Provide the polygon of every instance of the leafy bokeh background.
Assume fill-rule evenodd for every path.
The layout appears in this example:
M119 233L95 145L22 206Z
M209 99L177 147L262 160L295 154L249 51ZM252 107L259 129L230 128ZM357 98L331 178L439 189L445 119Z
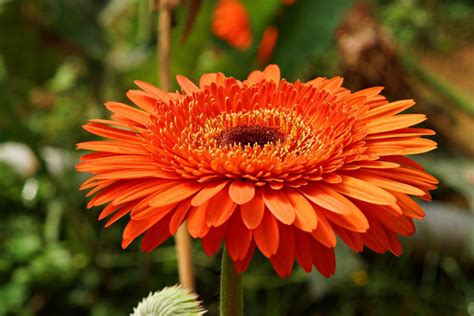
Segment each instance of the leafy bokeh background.
M398 259L390 254L375 255L368 250L356 255L343 246L338 247L336 276L326 281L316 273L306 274L298 268L292 276L283 280L277 277L266 260L257 256L245 276L246 315L474 315L474 226L472 212L474 208L474 27L474 4L469 0L375 0L363 3L350 0L299 0L291 6L285 6L278 0L244 1L251 18L253 45L246 51L237 51L211 34L211 18L216 1L203 1L187 41L181 43L189 7L184 3L174 13L172 71L196 80L203 72L220 71L242 79L250 70L262 67L255 59L263 30L270 24L278 26L280 35L270 62L279 64L285 78L306 80L319 75L330 76L342 74L348 87L355 89L376 85L387 85L386 94L392 99L415 98L418 102L413 111L427 113L430 119L426 125L438 131L439 150L418 159L442 181L431 205L426 205L427 219L419 223L416 237L404 241L405 253ZM177 282L176 258L172 240L150 254L140 254L137 243L124 251L119 247L123 221L105 230L97 220L98 209L86 210L86 201L77 187L87 177L74 171L80 153L75 151L75 143L92 138L80 128L89 118L108 116L101 103L107 100L126 101L124 95L136 79L157 83L156 42L156 14L149 0L0 0L0 315L128 315L140 299L152 291ZM217 314L219 257L206 257L195 241L195 264L198 292L211 316Z

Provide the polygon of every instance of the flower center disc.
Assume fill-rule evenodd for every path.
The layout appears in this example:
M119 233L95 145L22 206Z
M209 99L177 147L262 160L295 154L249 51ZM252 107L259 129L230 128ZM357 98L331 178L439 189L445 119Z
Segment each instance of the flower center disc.
M276 128L272 127L260 126L238 126L228 128L223 131L215 138L219 146L238 145L243 146L248 145L252 146L252 145L256 144L261 147L267 144L285 140L285 135Z

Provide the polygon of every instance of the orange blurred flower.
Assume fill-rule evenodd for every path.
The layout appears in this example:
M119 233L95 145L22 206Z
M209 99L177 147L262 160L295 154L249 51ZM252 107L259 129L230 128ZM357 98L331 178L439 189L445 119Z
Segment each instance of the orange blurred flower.
M262 37L259 48L257 56L257 60L260 64L264 64L268 63L273 53L274 48L278 38L278 30L276 26L270 26L265 29L265 30Z
M82 156L78 171L93 173L92 177L83 183L81 189L91 189L89 207L106 205L98 219L109 217L106 227L127 215L128 223L124 229L122 247L126 247L136 238L144 234L141 244L142 251L151 251L176 232L184 221L191 236L200 238L205 252L210 256L218 251L223 241L238 271L245 271L256 249L269 259L277 273L283 277L290 274L295 260L309 273L314 265L326 278L334 273L335 265L334 249L337 235L355 251L360 252L365 246L379 253L390 251L396 255L401 255L401 246L397 235L408 236L415 232L413 220L424 218L424 212L410 196L430 200L429 192L438 182L418 164L405 156L426 152L435 148L437 143L419 136L435 134L430 129L409 127L427 119L423 114L398 114L414 104L412 100L389 102L380 94L381 86L352 93L341 86L342 78L317 78L305 83L280 80L280 69L272 64L263 71L253 71L245 81L225 77L221 72L202 75L198 87L185 77L176 76L182 92L168 93L141 81L135 82L143 90L131 90L126 94L137 107L110 101L105 105L113 114L110 120L94 119L84 126L85 130L107 139L80 143L77 147L95 152Z
M214 34L218 37L229 43L232 46L241 50L249 48L252 42L252 36L249 17L246 9L240 1L236 0L219 0L213 14L212 23L212 29Z

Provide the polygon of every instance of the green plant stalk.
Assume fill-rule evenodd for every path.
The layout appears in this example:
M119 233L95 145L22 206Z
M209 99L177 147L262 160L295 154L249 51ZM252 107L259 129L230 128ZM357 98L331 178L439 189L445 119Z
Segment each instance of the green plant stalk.
M225 247L224 248L222 256L220 292L220 316L243 316L243 287L242 274L235 271L232 261Z
M408 56L404 56L402 60L406 69L417 77L425 84L437 91L437 92L450 100L456 106L471 115L474 115L474 103L469 100L462 92L456 90L447 83L437 77L426 70L420 64L416 62L414 58Z

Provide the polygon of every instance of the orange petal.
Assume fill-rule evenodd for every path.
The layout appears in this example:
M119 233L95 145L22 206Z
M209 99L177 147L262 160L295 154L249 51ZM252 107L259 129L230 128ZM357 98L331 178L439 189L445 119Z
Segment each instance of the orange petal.
M364 154L375 157L380 157L396 155L401 155L405 153L405 149L403 146L397 145L389 145L391 144L380 145L372 144L372 145L368 147Z
M102 124L94 123L89 123L85 125L84 124L83 129L96 135L115 140L124 141L137 142L138 139L135 132L132 132L121 129L113 128Z
M199 89L192 81L185 77L177 74L176 79L179 85L186 94L191 94L194 92L200 91L199 90Z
M359 165L364 168L375 169L390 169L399 167L400 165L396 163L385 161L378 160L374 161L360 161L354 162L354 164Z
M401 129L382 133L372 134L366 137L365 136L365 140L375 140L379 139L396 138L408 137L423 136L435 135L436 134L433 130L422 128L403 128L405 129Z
M282 237L276 254L270 257L271 264L279 276L283 278L291 274L295 258L295 244L294 229L292 226L281 224L279 224L279 229Z
M415 161L409 158L402 156L387 156L389 157L384 157L384 161L385 160L399 164L404 166L423 171L425 171L425 170L422 165Z
M340 226L352 231L361 233L366 232L369 227L369 224L363 212L356 207L357 210L353 210L350 214L345 215L341 215L336 213L330 212L323 209L319 213L324 213L327 219L336 225L332 226ZM319 208L315 205L315 209Z
M321 85L321 89L326 89L332 91L333 93L337 91L341 86L344 80L342 77L338 76L336 76L326 81Z
M376 186L365 181L360 180L356 178L345 175L342 175L343 182L339 184L332 184L331 186L337 191L343 194L359 200L365 201L371 203L384 205L388 205L396 203L396 198L392 195L386 191Z
M401 137L397 138L390 138L371 140L366 141L368 148L374 147L395 146L403 147L403 155L412 155L427 152L437 148L437 143L429 139L422 138L418 137Z
M241 213L244 224L250 229L254 229L259 226L261 222L264 215L264 211L265 207L261 192L257 191L253 199L247 203L240 206Z
M118 182L116 182L112 184L105 188L92 198L87 205L87 208L90 208L94 206L98 206L112 201L117 198L126 191L126 184Z
M273 53L274 47L278 39L278 34L279 34L277 26L270 25L265 29L260 42L257 54L257 61L261 64L266 64L270 59Z
M170 234L174 235L177 231L183 222L186 217L191 206L190 200L187 200L180 202L178 206L175 209L172 216L169 224L169 228Z
M400 242L395 233L385 230L387 236L389 241L390 246L390 250L394 255L398 257L399 256L402 254L402 246Z
M135 80L135 84L148 93L162 101L166 103L172 99L170 95L166 92L148 83L139 80Z
M297 229L295 229L295 237L296 255L296 259L299 265L302 267L305 272L311 272L312 268L312 258L311 251L312 253L311 244L311 236L308 234Z
M150 202L151 206L157 207L167 205L172 203L179 202L191 196L202 189L203 185L198 183L192 182L183 182L169 188L155 195Z
M299 189L309 200L315 204L335 213L342 214L349 214L353 210L355 206L345 197L329 187L324 185L316 184L311 184L306 186Z
M227 183L227 181L224 181L220 182L213 182L208 184L203 188L192 198L191 203L192 206L198 206L204 203L210 199L218 193L224 188Z
M256 70L256 71L251 72L248 77L248 79L243 82L252 85L250 84L255 84L263 80L264 80L264 75L262 71L260 71Z
M386 189L390 191L394 191L407 194L419 196L423 196L425 194L424 191L417 188L413 186L397 181L380 176L375 174L370 171L366 171L358 170L356 174L358 179L365 181L382 188ZM396 169L393 170L396 172Z
M279 67L276 65L273 64L269 65L264 69L263 74L264 79L269 80L267 81L272 81L277 84L279 83L280 79L281 76Z
M105 107L110 111L118 114L123 116L132 121L140 124L141 125L146 126L149 121L150 114L148 113L122 103L114 102L106 102Z
M254 231L253 234L256 244L264 256L268 257L274 255L277 251L279 243L279 231L277 222L273 216L267 211L266 211L260 224Z
M130 130L137 131L143 130L143 129L137 126L128 124L123 122L114 120L98 119L90 119L89 122L92 123L104 124L106 125L120 127L124 128L126 130Z
M242 260L246 257L252 238L252 234L250 230L246 227L242 221L240 213L236 211L229 221L226 232L225 241L228 252L233 261L237 261Z
M334 253L334 249L326 247L318 242L319 241L312 240L312 244L311 248L313 249L312 254L313 260L313 264L320 273L327 278L331 277L335 272L336 262Z
M215 83L217 79L217 73L206 73L208 74L203 74L200 78L200 80L199 85L201 89L207 86L209 86L213 83Z
M380 212L377 206L368 204L369 205L365 205L364 210L365 212L369 212L373 217L377 219L382 226L387 229L394 232L406 237L411 236L416 230L415 226L412 219L405 216L394 216L389 213L385 212Z
M229 195L232 200L236 203L240 205L244 204L250 201L254 198L255 194L255 187L252 182L246 181L236 180L231 183L231 184L229 188Z
M122 248L126 248L133 240L146 231L152 226L156 223L162 220L166 216L170 213L174 206L165 207L156 209L152 209L152 215L146 218L142 219L133 219L129 221L123 232L123 237Z
M117 141L89 141L87 142L82 142L76 145L76 149L82 149L94 151L105 152L110 153L132 155L130 154L143 155L149 155L141 146L133 144Z
M98 218L99 221L107 217L116 211L120 208L124 206L122 205L115 205L110 203L102 210Z
M305 83L312 86L316 88L319 88L323 82L327 81L327 78L323 77L317 77Z
M286 196L286 195L278 190L275 190L267 188L263 190L263 199L267 207L274 216L281 222L285 224L289 225L293 223L296 217L295 212L291 203Z
M135 214L145 211L146 209L153 208L157 208L150 205L150 201L154 198L157 193L154 194L150 195L137 200L136 201L137 204L135 206L133 212ZM167 206L172 204L167 204L169 205L164 205ZM166 189L168 188L167 186ZM171 203L174 204L176 203Z
M217 227L223 224L230 218L234 211L237 205L229 198L228 193L224 190L219 191L214 197L209 200L208 205L206 217L206 222L207 226L212 226Z
M170 187L170 183L166 181L157 180L153 179L154 180L144 181L133 187L129 187L127 191L120 195L118 198L114 199L114 203L123 203L131 201L140 199L151 195L156 192Z
M344 242L347 246L356 252L362 252L364 247L363 238L362 240L361 234L350 231L345 229L341 227L334 227L334 228L337 234Z
M147 219L138 221L133 220L129 221L125 228L123 232L122 238L123 238L121 247L124 249L137 237L143 233L161 219L161 218L156 219L158 220L151 220Z
M323 176L323 181L330 183L338 183L342 182L342 180L341 176L335 173L330 173Z
M373 119L375 117L383 117L381 116L389 117L393 116L411 107L415 104L414 100L401 100L394 102L388 103L384 105L370 109L363 118L369 118Z
M155 163L152 157L141 155L113 155L109 153L94 153L92 154L88 154L81 157L81 158L85 163L97 165L106 165L115 167L120 166L124 166L130 167L136 165L149 165Z
M422 122L426 120L426 116L422 114L403 114L395 116L379 118L379 119L372 121L367 124L368 134L372 134L395 130L408 127Z
M388 170L372 170L372 173L378 175L414 186L424 190L428 189L429 190L436 188L436 184L439 182L435 178L423 171L402 167L398 167L395 172Z
M366 246L375 252L380 253L384 253L391 248L390 247L389 241L384 229L376 219L371 216L368 216L370 228L365 234L362 234L363 241Z
M316 207L315 211L317 212L318 220L318 225L316 229L311 234L313 238L321 243L327 247L335 247L336 245L336 236L331 226L325 217L322 211L318 211Z
M158 216L162 217L172 210L176 207L177 203L174 203L169 205L160 207L148 207L143 209L143 210L136 212L133 208L131 214L131 219L139 221L142 220L154 218Z
M396 192L392 192L393 195L397 198L398 202L402 209L403 215L413 218L417 219L421 219L424 218L425 214L424 210L411 198L405 194L398 193Z
M294 223L297 227L304 231L308 232L312 232L317 226L317 217L314 209L309 201L302 195L298 191L294 190L287 190L285 193L295 211L296 217Z
M234 267L236 271L236 272L241 273L245 272L245 271L249 265L254 253L256 247L254 242L252 241L248 249L246 257L242 260L232 262L234 263Z
M107 228L127 214L130 213L131 209L131 208L127 206L128 207L124 207L118 211L108 220L104 226L105 227Z
M168 229L169 221L169 216L163 220L158 222L146 232L142 241L141 246L141 250L144 252L149 252L161 244L171 236Z
M351 94L357 96L363 95L368 96L366 97L371 98L378 95L384 88L385 87L378 86L374 87L368 88L355 92Z
M197 207L192 207L189 213L187 220L187 227L190 234L193 238L201 238L205 236L209 232L210 228L206 224L206 213L208 204L207 202Z
M361 209L364 210L364 214L366 213L365 211L367 208L376 209L381 215L386 214L397 217L403 215L401 207L397 204L389 205L376 205L369 203L361 201L356 201L357 206Z
M127 179L153 178L160 178L163 174L158 170L156 170L154 166L147 166L147 169L125 169L117 171L109 172L104 172L96 176L97 179L116 179L120 180Z
M416 138L414 137L409 139L401 138L399 140L401 144L402 142L405 149L404 154L405 155L413 155L427 152L437 148L438 147L436 142L432 140L423 138ZM387 139L387 141L389 141L393 143L393 139Z
M209 256L213 255L218 252L221 246L226 230L227 225L221 225L220 227L214 228L209 231L205 236L201 238L201 241L202 247L205 253Z
M139 107L147 112L152 113L155 108L155 106L157 102L156 98L153 98L145 92L138 90L129 90L126 94L129 100L131 101Z

